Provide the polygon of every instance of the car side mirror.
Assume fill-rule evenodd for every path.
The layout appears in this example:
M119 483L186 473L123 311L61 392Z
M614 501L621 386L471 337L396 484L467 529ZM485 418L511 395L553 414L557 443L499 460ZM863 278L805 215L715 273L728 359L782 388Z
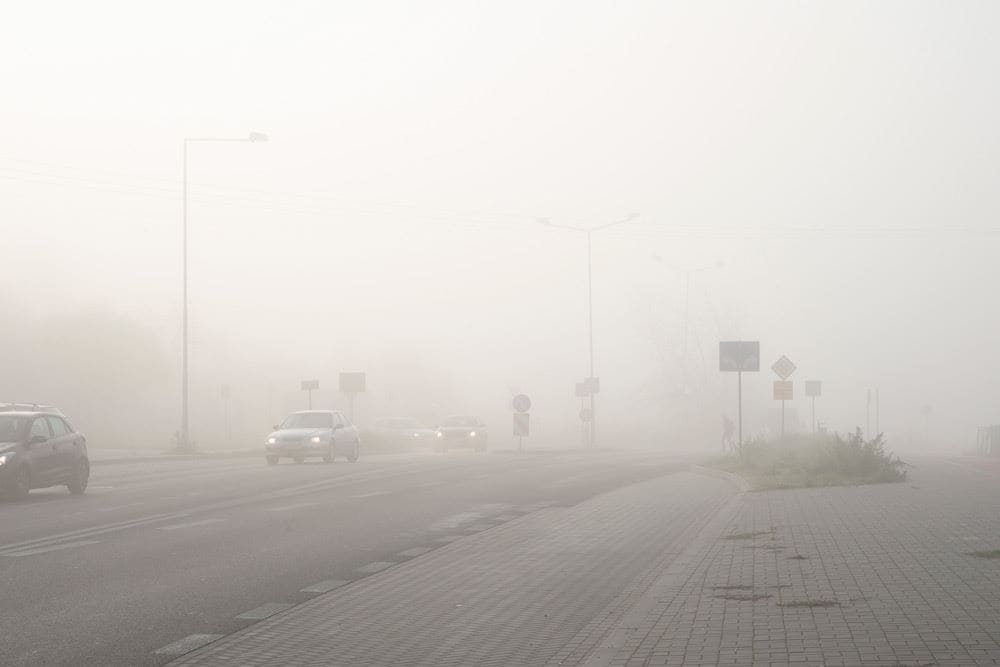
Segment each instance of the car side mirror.
M333 428L334 431L344 428L343 424L336 424Z
M279 425L276 424L272 426L272 430L276 431L281 429L280 428Z
M31 437L28 444L41 444L47 442L48 438L43 435L36 435Z

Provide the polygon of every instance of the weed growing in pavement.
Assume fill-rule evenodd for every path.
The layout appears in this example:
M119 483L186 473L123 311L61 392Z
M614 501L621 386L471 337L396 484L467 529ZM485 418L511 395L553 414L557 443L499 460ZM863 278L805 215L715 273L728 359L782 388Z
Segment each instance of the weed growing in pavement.
M714 598L732 601L741 601L754 602L773 597L769 594L737 594L726 594L713 596L716 597Z
M973 556L978 558L989 559L1000 559L1000 549L993 549L995 550L978 551L972 552L968 552L967 555Z
M865 440L860 428L854 433L845 437L839 434L793 435L776 441L756 440L744 445L743 456L733 455L711 462L713 466L742 475L748 479L755 490L854 485L904 481L906 477L905 462L886 451L882 433L870 440Z
M758 531L756 532L745 532L728 535L723 538L729 540L737 540L752 539L758 536L764 535L768 533L768 531Z
M789 608L823 608L839 606L838 602L830 600L798 600L796 601L780 602L778 606Z

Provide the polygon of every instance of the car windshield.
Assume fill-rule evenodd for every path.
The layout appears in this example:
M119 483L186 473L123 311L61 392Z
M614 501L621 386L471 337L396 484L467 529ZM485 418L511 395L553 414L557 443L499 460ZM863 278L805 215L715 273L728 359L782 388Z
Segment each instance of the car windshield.
M297 413L291 415L284 420L280 426L281 429L314 428L331 428L333 424L332 414L326 413Z
M478 420L472 416L453 416L445 419L442 423L443 426L448 426L469 427L478 425Z
M0 414L0 442L13 442L19 440L20 436L23 432L27 420L24 416L6 415Z

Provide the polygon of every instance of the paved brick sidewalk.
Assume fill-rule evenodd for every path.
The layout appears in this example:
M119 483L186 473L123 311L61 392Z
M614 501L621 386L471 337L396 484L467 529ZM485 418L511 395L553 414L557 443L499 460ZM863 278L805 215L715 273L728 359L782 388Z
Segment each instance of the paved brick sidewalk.
M172 663L178 665L533 665L579 663L592 653L611 627L631 608L683 550L723 508L733 507L736 489L729 481L682 472L621 489L568 508L549 507L450 544L324 595L221 639Z
M708 528L638 599L635 607L602 639L587 665L805 664L842 665L949 665L1000 664L1000 561L973 557L970 552L1000 548L1000 475L965 462L922 461L906 483L860 487L748 493L739 498L737 510Z

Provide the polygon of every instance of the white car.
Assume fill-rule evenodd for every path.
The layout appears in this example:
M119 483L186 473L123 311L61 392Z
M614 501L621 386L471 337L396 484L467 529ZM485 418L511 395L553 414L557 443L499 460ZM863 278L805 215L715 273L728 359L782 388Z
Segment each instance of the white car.
M358 429L341 412L324 410L299 411L290 415L267 436L265 443L266 460L269 465L276 465L282 457L293 459L297 463L302 463L308 458L319 458L328 463L333 461L337 455L342 455L350 462L356 462L360 455L360 437Z

